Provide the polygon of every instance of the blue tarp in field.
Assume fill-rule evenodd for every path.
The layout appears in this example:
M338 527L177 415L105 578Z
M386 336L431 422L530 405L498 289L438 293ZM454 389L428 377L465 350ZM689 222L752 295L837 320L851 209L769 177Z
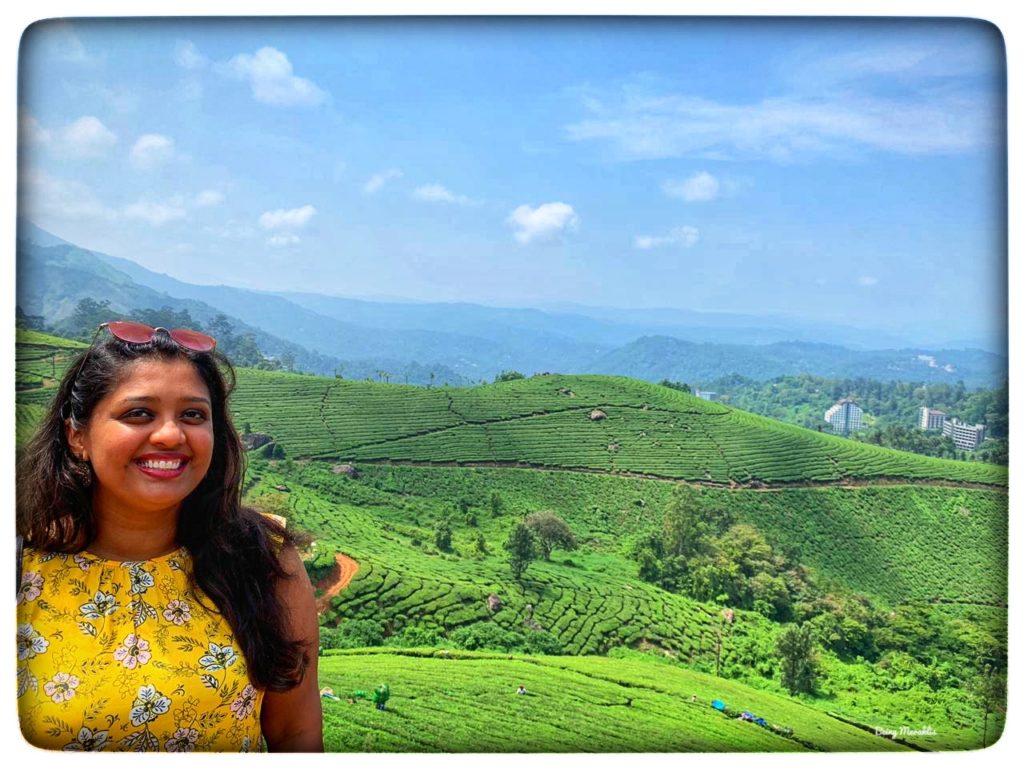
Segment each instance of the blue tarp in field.
M724 710L726 707L725 703L720 700L716 699L711 702L712 707L718 710Z

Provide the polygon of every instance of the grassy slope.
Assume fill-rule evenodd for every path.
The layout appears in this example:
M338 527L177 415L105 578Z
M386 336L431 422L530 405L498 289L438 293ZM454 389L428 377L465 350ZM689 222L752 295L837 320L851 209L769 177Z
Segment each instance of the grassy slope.
M437 463L495 463L639 473L720 484L834 482L888 478L941 480L1006 485L1006 467L937 459L872 446L776 422L769 419L700 400L665 387L617 377L548 375L466 389L429 389L273 373L245 372L233 405L237 420L274 436L290 456ZM606 418L591 420L593 410L600 409Z
M902 746L847 725L790 698L759 691L739 683L669 665L642 661L585 657L508 656L484 653L434 651L397 653L374 651L341 653L320 659L320 681L344 698L356 690L369 691L386 680L393 694L386 712L378 712L368 700L324 702L326 747L329 751L508 752L535 752L844 751L901 750ZM713 698L721 698L731 708L750 711L771 723L792 727L796 741L751 723L731 719L710 707ZM519 684L526 685L526 697L514 693Z
M758 614L738 610L732 626L723 626L718 606L696 602L635 580L635 564L624 556L631 537L653 525L670 489L670 482L574 473L470 468L367 466L360 481L331 473L329 466L316 462L286 468L260 461L252 464L257 481L249 497L274 493L288 502L293 525L317 532L319 550L346 552L361 563L355 579L335 600L327 622L345 618L373 619L396 631L411 624L448 632L461 626L492 620L507 630L523 631L528 618L557 637L569 653L595 654L623 645L659 648L676 659L713 671L716 646L721 631L723 672L782 695L774 676L774 640L779 627ZM985 569L971 571L963 567L968 552L994 558L986 572L1006 573L997 548L991 555L982 547L947 550L948 560L923 561L923 569L908 568L898 558L903 542L898 532L886 543L882 517L875 521L881 535L857 543L861 552L877 545L875 557L854 558L879 568L862 572L849 568L844 548L820 545L840 559L823 576L842 580L850 572L882 595L898 586L912 590L891 595L892 602L921 598L944 586L947 574L959 568L976 581L958 583L964 594L988 588ZM951 697L926 690L881 691L867 672L831 659L825 696L808 703L853 719L894 728L953 722ZM905 499L919 493L965 495L975 510L974 518L1002 519L999 494L993 491L899 487L874 489L817 489L768 492L749 490L715 491L757 516L792 514L787 498L794 493L826 495L836 508L858 509L857 499L836 502L836 498L876 490L892 518L910 518L916 511ZM501 547L509 527L527 511L544 507L565 515L584 546L569 555L556 551L551 561L531 564L522 588L512 580ZM977 744L980 727L974 711L965 711L936 738L918 740L925 747L968 748ZM453 519L455 553L443 554L432 545L434 528L441 519ZM477 518L476 526L464 525L451 510L458 499L466 499ZM489 512L488 499L496 490L505 502L505 513L495 518ZM485 600L490 593L500 596L504 608L492 616ZM475 538L481 532L491 553L475 555ZM1005 635L1005 610L989 622ZM951 522L974 520L956 513ZM283 494L273 489L281 484L292 489ZM927 552L931 543L916 542Z
M365 465L366 481L354 483L330 474L327 463L314 463L287 477L256 463L263 480L252 490L258 495L285 481L296 489L288 498L297 524L317 532L322 547L355 555L364 567L335 603L335 615L383 618L397 628L406 623L427 623L446 629L488 618L484 597L499 592L508 606L494 618L506 628L521 629L529 603L534 618L577 654L646 640L706 669L711 660L719 621L717 610L639 583L623 554L632 534L655 526L671 483L600 474ZM824 436L704 402L661 387L612 377L547 377L465 390L421 389L241 370L235 406L238 421L274 435L292 456L306 453L339 456L513 461L524 456L532 464L637 471L696 480L729 481L899 477L948 478L1005 485L1005 468L926 459ZM868 488L814 488L767 491L717 489L741 518L756 522L772 539L798 546L805 561L820 572L890 603L939 597L990 604L1006 598L1006 489L986 490L887 486ZM500 546L514 517L540 507L562 512L586 544L567 565L563 556L531 566L525 591L513 588ZM942 721L945 703L916 690L912 707L904 693L864 702L855 679L835 700L814 702L864 721L867 712L894 726ZM772 649L775 626L756 614L741 614L723 641L723 664L755 675ZM20 336L18 371L45 378L68 357L60 340ZM464 496L480 512L479 528L455 526L455 543L464 556L438 554L431 544L434 525ZM18 393L19 443L53 390L41 388ZM484 511L491 490L499 490L509 505L508 514L494 520ZM484 532L491 554L469 557L478 530ZM972 745L970 727L940 744L961 747ZM595 423L587 417L595 405L609 416ZM857 675L840 666L835 679Z
M941 480L1006 485L1006 467L936 459L885 449L807 430L701 400L661 386L619 377L546 375L472 388L428 388L349 381L293 374L241 370L232 409L238 422L274 436L289 456L425 462L504 463L638 473L719 484L833 482L887 478ZM21 385L44 384L67 363L70 351L82 345L23 330L19 334L17 370ZM46 388L19 393L20 404L44 404L51 393ZM591 420L595 408L604 412L605 419Z

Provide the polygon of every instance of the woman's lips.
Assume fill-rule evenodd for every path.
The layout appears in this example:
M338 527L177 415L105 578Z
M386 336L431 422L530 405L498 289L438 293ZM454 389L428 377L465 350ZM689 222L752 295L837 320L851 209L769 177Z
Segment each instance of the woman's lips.
M133 461L142 473L152 477L162 479L171 479L179 476L184 472L189 460L186 456L146 456Z

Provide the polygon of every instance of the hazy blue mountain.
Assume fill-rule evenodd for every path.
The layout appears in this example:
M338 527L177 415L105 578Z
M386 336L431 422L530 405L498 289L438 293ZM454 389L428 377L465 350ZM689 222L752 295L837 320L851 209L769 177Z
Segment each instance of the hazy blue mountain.
M328 374L341 369L347 378L377 378L386 370L391 380L421 382L425 371L434 371L436 381L457 384L488 380L501 370L610 373L657 381L665 378L697 384L734 373L758 379L803 372L832 377L867 377L913 381L963 381L969 386L997 386L1006 375L1006 357L981 350L923 350L899 337L835 325L814 324L788 317L696 312L672 309L626 309L561 305L548 309L491 307L467 303L376 301L308 293L271 293L224 286L193 285L147 269L129 260L78 248L23 220L19 220L18 304L24 311L53 321L67 316L81 297L108 298L117 309L169 306L186 309L203 323L221 311L244 331L253 331L264 354L277 355L290 346L303 352L296 357L303 369Z
M17 306L27 314L40 316L51 325L69 317L81 298L106 299L115 311L127 312L133 309L158 309L166 306L178 311L185 310L200 323L208 323L222 310L196 300L178 298L137 283L131 277L97 257L95 253L67 244L43 246L22 237L17 246ZM268 356L280 356L288 351L295 357L297 365L304 370L329 374L335 369L339 361L278 338L229 315L228 319L240 334L253 333L261 351Z
M696 342L710 342L740 344L767 344L783 341L803 341L835 344L853 348L870 349L892 348L912 346L910 340L896 333L818 322L781 315L752 315L723 312L703 312L671 308L650 308L634 309L591 306L564 302L548 304L546 308L552 311L586 317L634 330L634 338L653 335L664 335Z
M573 338L550 330L559 324L535 310L504 310L466 304L423 304L381 303L306 294L277 294L222 286L193 285L146 269L128 260L97 253L98 257L142 284L178 297L199 300L249 324L329 356L345 360L414 361L445 366L453 371L452 381L490 379L500 370L515 369L530 372L580 367L595 356L635 337L631 334L613 334L614 342L602 344ZM594 322L582 317L584 324L595 327Z
M807 373L834 378L866 377L884 381L943 382L953 384L962 380L967 387L996 387L1003 382L1007 374L1007 361L1005 357L981 350L853 350L836 345L804 342L781 342L765 345L740 345L695 343L665 336L642 337L593 361L585 371L622 375L652 381L666 379L698 385L733 373L757 380L767 380L781 375Z

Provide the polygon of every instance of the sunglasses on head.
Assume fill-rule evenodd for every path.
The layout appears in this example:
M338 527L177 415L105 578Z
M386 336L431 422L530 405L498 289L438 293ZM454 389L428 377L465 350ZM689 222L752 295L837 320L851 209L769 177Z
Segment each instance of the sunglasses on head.
M179 347L198 352L211 352L216 346L216 341L212 336L190 329L168 329L160 327L155 328L141 323L129 321L113 321L100 324L99 329L105 328L117 339L132 344L141 344L151 342L158 331L164 331Z
M158 331L163 331L181 348L197 352L212 352L216 346L216 339L206 334L190 329L168 329L160 327L155 328L141 323L130 321L111 321L100 324L86 353L80 358L71 391L77 386L77 381L91 354L99 334L105 328L118 340L131 344L143 344L151 342ZM72 402L65 402L60 409L63 419L72 417Z

